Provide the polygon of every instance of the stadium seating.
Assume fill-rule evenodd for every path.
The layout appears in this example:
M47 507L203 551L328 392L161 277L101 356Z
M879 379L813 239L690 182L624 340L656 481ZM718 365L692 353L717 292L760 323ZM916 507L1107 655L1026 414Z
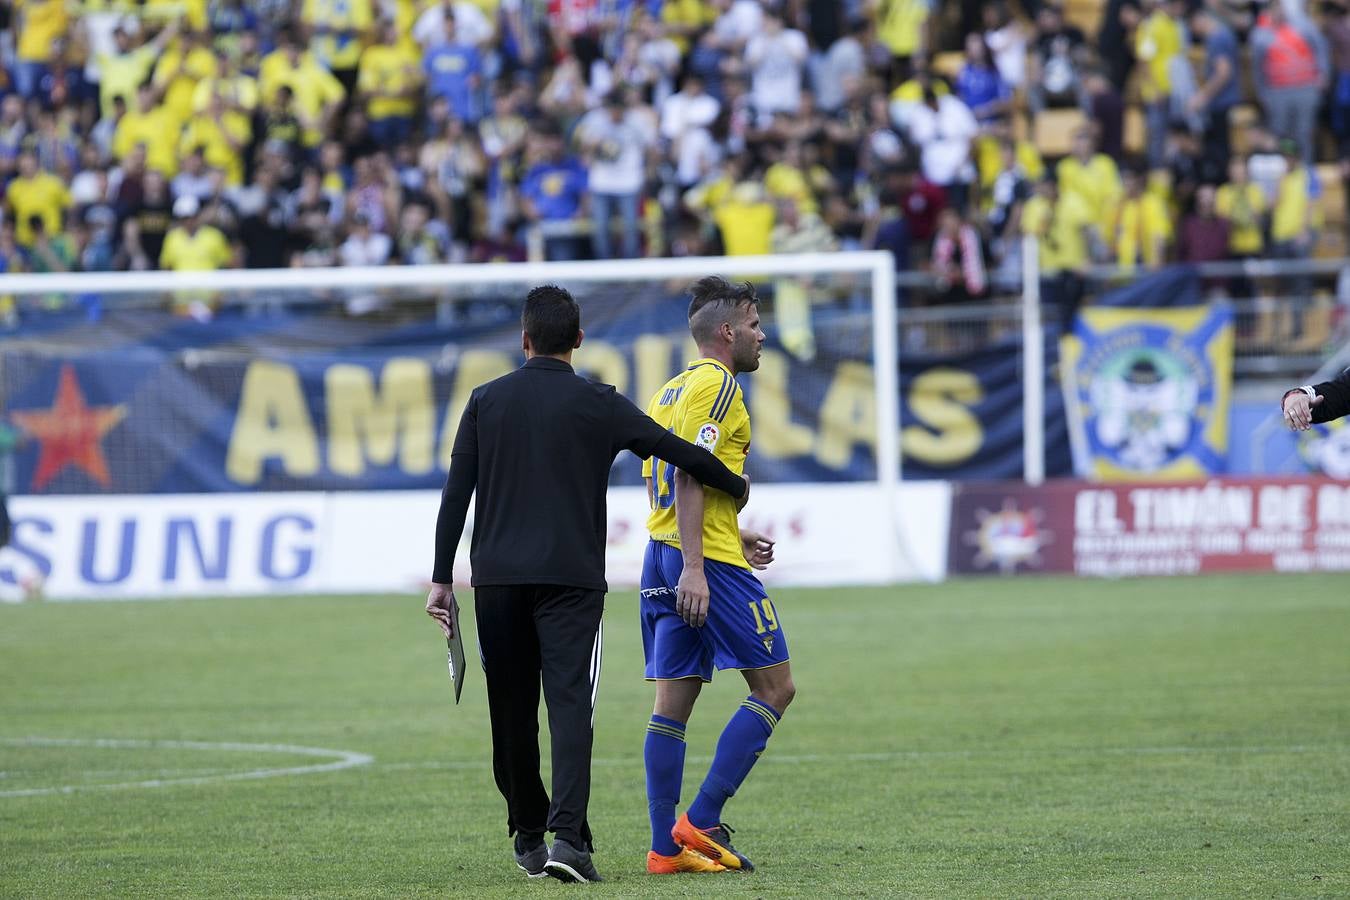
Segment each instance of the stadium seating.
M1133 154L1143 154L1147 136L1145 119L1142 109L1135 104L1126 108L1124 115L1123 128L1123 146L1126 153Z
M1035 116L1033 127L1033 142L1044 157L1057 157L1067 155L1072 150L1072 139L1075 132L1087 123L1086 117L1080 109L1049 109L1042 111Z
M950 80L956 78L965 60L964 54L959 51L937 53L932 60L932 70L937 74Z
M1068 0L1064 5L1064 16L1066 21L1082 30L1087 35L1096 35L1099 31L1106 12L1107 4L1099 0Z

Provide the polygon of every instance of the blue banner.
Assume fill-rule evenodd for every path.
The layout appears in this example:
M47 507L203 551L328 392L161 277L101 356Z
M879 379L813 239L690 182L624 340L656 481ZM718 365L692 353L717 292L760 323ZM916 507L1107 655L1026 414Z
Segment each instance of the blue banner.
M1096 302L1097 306L1141 308L1171 308L1204 305L1207 301L1202 282L1195 265L1173 265L1154 272L1138 275L1132 274L1129 281L1100 296Z
M1064 338L1064 390L1068 398L1076 471L1083 477L1105 481L1188 479L1225 472L1227 464L1233 353L1233 316L1230 306L1219 305L1186 309L1154 309L1090 308L1079 313L1073 335Z
M275 490L407 489L440 487L461 410L472 389L520 364L518 311L486 299L458 322L403 324L285 314L258 316L227 314L205 324L150 312L113 312L95 324L73 317L60 329L48 319L36 344L9 341L3 355L3 403L8 419L25 438L16 455L14 487L20 493L138 493ZM771 332L759 371L741 378L755 434L748 469L757 482L867 481L876 478L875 381L871 367L871 319L853 312L813 315L814 344L809 354L789 351ZM1020 347L1011 342L963 356L906 354L901 363L901 440L905 478L1011 478L1022 474ZM616 385L640 406L696 352L688 339L683 298L637 294L617 304L585 306L586 341L574 360L579 372ZM1047 385L1048 472L1069 472L1062 401ZM614 483L640 484L638 462L625 454L615 466ZM60 353L41 349L59 339Z
M1023 478L1023 384L1020 341L1012 339L972 353L953 356L913 355L901 356L903 478L910 479L994 480ZM1045 436L1045 470L1048 478L1072 475L1064 400L1051 376L1058 364L1058 333L1052 326L1046 329Z

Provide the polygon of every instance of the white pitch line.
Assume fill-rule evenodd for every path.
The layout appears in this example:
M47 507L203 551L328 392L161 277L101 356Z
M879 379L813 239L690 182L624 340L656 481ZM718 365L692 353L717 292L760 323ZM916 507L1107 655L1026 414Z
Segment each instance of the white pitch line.
M333 758L332 762L294 767L272 768L185 778L162 778L107 784L71 785L0 791L0 798L69 794L81 791L130 789L202 784L328 772L372 764L373 756L348 751L287 745L194 741L48 738L38 737L0 738L0 745L20 746L89 747L104 749L178 749L291 754ZM759 762L788 765L831 763L879 763L909 760L1113 755L1118 756L1232 754L1337 754L1350 752L1350 745L1254 745L1125 747L1035 748L1000 750L922 750L821 754L766 754ZM464 771L490 769L490 759L473 760L431 760L374 764L373 768L390 771L431 770ZM630 757L604 757L591 760L594 767L637 767L642 762L637 754ZM707 764L713 757L690 756L687 763ZM15 771L0 774L20 774Z
M1096 754L1124 756L1141 755L1266 754L1304 754L1327 753L1336 754L1350 752L1350 745L1234 746L1209 747L1195 746L1124 747L1001 750L952 750L872 752L832 754L765 754L757 763L796 765L834 762L857 763L933 759L968 759L998 757L1042 757L1092 755ZM477 760L423 761L379 763L373 767L380 770L467 770L490 769L491 760ZM592 759L592 767L610 767L639 766L643 760L636 752L633 757ZM703 764L712 762L711 756L689 756L686 763Z
M84 791L105 791L205 784L331 772L371 764L375 758L367 754L343 750L276 744L166 740L53 738L28 736L24 737L0 737L0 745L38 747L85 747L120 750L150 750L165 749L286 754L324 758L332 761L301 766L255 769L248 771L180 778L161 778L105 784L67 785L0 791L0 798L69 794Z
M103 770L83 769L64 772L65 777L76 776L86 779L118 777L125 778L156 778L160 779L178 776L199 776L237 772L235 768L214 766L210 767L142 769L107 769ZM0 773L0 779L7 777L26 777L30 778L53 775L49 769L18 769Z

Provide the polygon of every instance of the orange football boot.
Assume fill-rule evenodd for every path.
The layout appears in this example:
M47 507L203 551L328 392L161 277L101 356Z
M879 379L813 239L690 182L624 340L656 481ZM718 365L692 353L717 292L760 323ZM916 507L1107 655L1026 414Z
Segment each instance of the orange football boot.
M754 865L750 860L735 850L730 841L731 828L723 823L706 829L695 828L689 820L687 813L682 813L672 830L672 837L677 844L686 849L695 851L731 870L749 872L754 870Z
M654 851L649 851L647 859L647 870L649 874L706 873L725 872L727 867L711 860L699 853L682 847L679 853L669 856L659 854Z

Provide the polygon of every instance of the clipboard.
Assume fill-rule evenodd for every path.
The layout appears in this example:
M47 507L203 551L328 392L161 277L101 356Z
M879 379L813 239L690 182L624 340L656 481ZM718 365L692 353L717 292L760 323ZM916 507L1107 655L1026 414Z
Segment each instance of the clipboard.
M448 667L454 690L455 704L459 703L466 674L465 658L457 605L452 614L453 637L447 638L447 653Z

